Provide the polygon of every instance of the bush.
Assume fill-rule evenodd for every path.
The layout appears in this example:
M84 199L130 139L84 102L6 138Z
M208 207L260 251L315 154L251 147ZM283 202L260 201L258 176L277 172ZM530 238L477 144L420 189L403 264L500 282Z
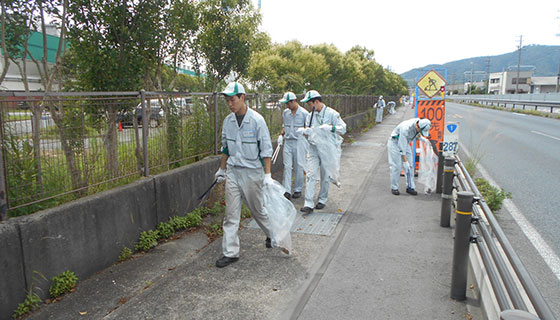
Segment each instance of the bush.
M67 270L62 273L56 276L51 279L51 285L49 289L49 293L52 298L58 297L68 292L76 286L78 278L72 271Z
M173 235L175 231L174 225L168 222L163 222L157 225L157 231L159 235L159 239L166 239Z
M504 189L499 189L491 184L485 180L481 178L475 178L475 184L480 192L484 198L490 209L494 212L498 211L503 206L503 200L507 198L511 198L511 192L505 192Z
M150 230L141 233L138 244L136 245L135 249L137 250L146 251L157 245L159 237L158 231Z
M34 292L30 291L26 296L26 297L23 303L19 303L12 316L15 319L19 318L25 315L34 311L39 308L42 301L40 297L36 294Z
M186 217L182 217L174 216L170 219L169 223L176 231L185 229L187 228L187 224Z
M199 226L202 222L202 216L194 211L193 211L185 217L186 219L186 227L189 228L195 227Z
M127 247L124 247L121 252L118 258L119 263L120 262L124 261L128 259L132 256L132 252L133 253L131 249Z

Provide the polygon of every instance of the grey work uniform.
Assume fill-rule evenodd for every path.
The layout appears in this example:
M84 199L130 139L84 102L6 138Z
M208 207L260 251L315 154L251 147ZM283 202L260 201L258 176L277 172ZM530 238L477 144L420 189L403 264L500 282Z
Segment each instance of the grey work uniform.
M411 168L409 172L405 172L405 176L410 177L407 182L407 187L411 189L415 189L415 183L412 175L414 171L412 160L413 160L413 153L410 144L420 133L416 130L416 123L421 119L417 118L411 118L413 119L406 120L402 122L393 130L387 143L388 149L388 159L390 167L390 173L391 187L394 191L398 189L398 183L402 166L402 156L406 154L406 156Z
M295 174L294 192L301 192L303 188L304 178L304 170L305 158L308 146L306 140L301 132L297 132L297 130L304 127L306 118L309 113L310 112L299 106L294 115L290 109L285 109L283 113L284 140L283 159L284 170L283 177L283 185L287 192L292 193L292 169L294 170Z
M386 105L385 106L385 102L383 99L379 99L379 100L377 103L376 117L376 121L377 123L381 123L383 118L383 112Z
M315 183L319 178L319 170L320 172L320 190L317 201L322 204L326 204L328 200L329 183L330 182L321 164L321 160L314 141L309 140L309 149L307 154L306 171L306 186L304 207L314 208ZM314 111L307 116L306 123L308 127L311 120L311 116L313 113L313 120L310 127L316 130L321 130L317 128L323 124L328 124L335 127L335 131L333 131L332 140L330 141L333 145L340 144L342 139L337 138L336 134L343 135L346 133L346 124L341 118L339 113L335 110L325 105L324 105L320 112Z
M267 236L270 237L268 217L263 214L263 196L262 192L264 175L262 159L272 156L273 151L269 131L263 117L255 111L248 108L241 125L238 124L235 113L231 113L224 119L222 131L222 152L228 155L225 187L226 203L225 215L223 223L223 231L222 248L224 257L239 257L240 246L238 232L241 214L242 198L250 210L254 219Z

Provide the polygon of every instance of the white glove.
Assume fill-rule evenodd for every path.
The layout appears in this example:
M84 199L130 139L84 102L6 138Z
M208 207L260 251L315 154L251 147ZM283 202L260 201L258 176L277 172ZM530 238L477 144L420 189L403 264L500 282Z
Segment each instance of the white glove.
M411 168L411 166L409 162L408 161L404 161L403 164L403 168L405 172L409 171Z
M283 143L283 136L281 135L280 134L277 141L278 145L282 145Z
M264 178L263 185L266 186L272 185L274 180L272 178L270 173L266 173L268 174L265 174Z
M219 170L215 173L215 177L217 181L217 183L220 183L226 180L226 169L219 168Z
M333 126L329 124L323 124L319 126L321 127L320 128L327 131L332 131Z

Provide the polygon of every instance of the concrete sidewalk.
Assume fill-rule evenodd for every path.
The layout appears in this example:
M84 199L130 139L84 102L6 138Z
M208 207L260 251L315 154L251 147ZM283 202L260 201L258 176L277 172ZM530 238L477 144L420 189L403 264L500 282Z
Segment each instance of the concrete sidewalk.
M440 195L420 195L414 197L404 193L404 177L401 181L401 196L393 196L390 191L386 144L391 131L401 121L414 116L409 106L399 108L396 114L388 116L383 122L344 147L341 162L342 188L331 187L327 207L305 218L299 215L292 237L294 255L288 256L276 249L265 249L263 231L251 227L249 223L241 231L241 255L239 261L223 269L215 268L214 264L221 254L221 241L208 242L204 233L187 234L182 238L160 245L146 254L127 262L116 265L80 283L75 292L35 313L30 319L466 319L467 305L450 299L452 244L451 229L439 228ZM312 232L310 224L335 223L322 229L324 233ZM294 202L298 211L304 203L301 197ZM418 192L424 188L418 185Z

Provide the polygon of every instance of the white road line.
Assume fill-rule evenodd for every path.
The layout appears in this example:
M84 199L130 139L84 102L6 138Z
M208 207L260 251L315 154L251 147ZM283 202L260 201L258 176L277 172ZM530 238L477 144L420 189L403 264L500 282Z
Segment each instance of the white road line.
M510 199L505 199L503 204L520 228L543 259L552 272L560 282L560 259L540 235L535 228L525 217ZM478 172L482 175L484 179L494 186L499 186L490 176L488 172L484 169L480 163L476 165ZM467 157L471 157L469 152L461 142L460 146L467 156Z
M533 133L541 135L547 137L560 141L560 138L556 137L543 133L536 131L530 131Z

